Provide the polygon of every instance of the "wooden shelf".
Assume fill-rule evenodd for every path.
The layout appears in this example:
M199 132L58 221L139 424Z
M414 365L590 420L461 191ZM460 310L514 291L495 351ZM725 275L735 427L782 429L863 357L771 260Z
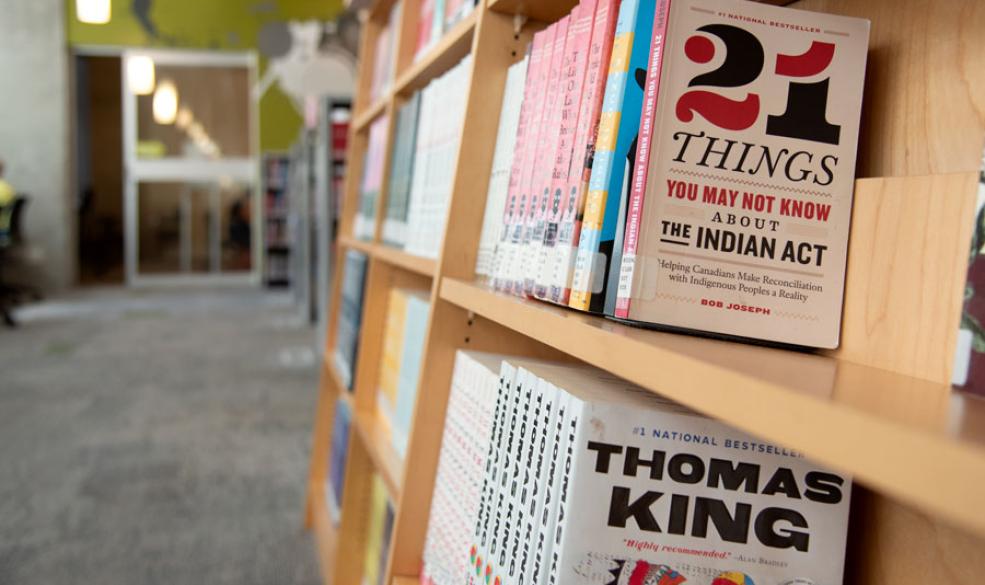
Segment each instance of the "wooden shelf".
M392 585L419 585L420 579L413 577L395 576L392 581Z
M365 110L355 117L353 125L355 131L359 132L367 127L386 110L387 103L389 102L391 92L387 91L372 104L368 106Z
M316 540L315 544L320 566L323 574L329 574L333 571L338 541L337 529L329 511L325 496L324 484L319 482L310 484L308 497L313 516L313 527Z
M534 20L545 22L554 22L566 15L579 3L575 0L551 0L547 1L537 0L490 0L489 5L490 10L507 15L522 15Z
M447 278L442 281L440 296L447 301L572 356L765 439L802 452L826 464L854 475L860 481L985 535L985 506L982 502L985 479L985 401L951 393L949 388L927 381L819 355L641 329L539 302L492 292L477 285Z
M370 257L375 258L388 264L427 277L433 277L437 269L437 262L432 259L416 256L383 244L364 241L347 236L341 236L340 243L345 247L361 251Z
M390 444L390 437L378 415L375 411L357 409L353 418L355 428L377 472L381 477L389 493L391 500L395 502L399 501L403 468L403 462Z
M473 35L480 9L477 9L446 33L441 40L398 76L393 90L398 94L408 94L427 85L430 81L448 70L470 53Z

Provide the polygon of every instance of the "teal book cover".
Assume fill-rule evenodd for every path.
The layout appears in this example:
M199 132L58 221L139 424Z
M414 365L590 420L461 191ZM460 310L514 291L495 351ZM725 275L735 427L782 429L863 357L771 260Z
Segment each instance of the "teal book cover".
M392 445L402 458L406 452L408 437L418 390L417 386L420 372L430 307L429 299L423 294L408 294L404 328L404 337L398 386L398 395L393 425Z

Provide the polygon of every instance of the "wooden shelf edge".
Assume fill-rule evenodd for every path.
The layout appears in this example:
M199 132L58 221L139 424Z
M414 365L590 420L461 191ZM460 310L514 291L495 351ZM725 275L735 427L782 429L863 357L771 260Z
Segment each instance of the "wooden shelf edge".
M343 246L360 251L371 257L375 258L388 264L423 276L433 278L437 270L437 260L416 256L383 244L364 241L347 236L341 236L339 240Z
M825 356L641 329L542 303L499 294L470 283L444 277L440 289L440 298L528 337L764 439L801 452L826 465L848 472L862 483L928 511L980 535L985 535L985 508L981 501L981 486L985 484L985 402L950 392L950 387Z
M334 348L330 347L325 350L323 357L323 368L327 373L334 387L334 396L347 403L351 413L354 406L353 399L351 393L343 383L342 379L337 370L334 357Z
M320 568L324 581L328 583L330 579L326 576L333 575L338 539L337 528L332 519L325 501L325 494L324 485L319 483L312 483L309 487L309 504L313 512L313 526L315 545Z
M469 53L470 42L476 27L478 16L482 9L481 6L475 9L464 19L458 23L441 38L436 45L431 48L419 59L415 61L402 73L397 78L393 86L394 93L401 94L424 86L431 80L450 68Z
M356 409L353 418L353 423L360 439L375 469L382 479L392 501L398 502L401 489L401 481L403 473L403 462L394 450L390 444L388 435L383 428L383 424L375 411Z
M353 127L356 132L360 132L368 126L385 111L391 96L392 86L388 90L362 112L354 117Z
M419 585L420 581L417 577L395 576L392 581L392 585Z

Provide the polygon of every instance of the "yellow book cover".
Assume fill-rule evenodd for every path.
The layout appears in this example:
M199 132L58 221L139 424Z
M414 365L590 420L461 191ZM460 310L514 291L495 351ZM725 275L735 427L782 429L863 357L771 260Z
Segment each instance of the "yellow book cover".
M384 329L383 348L383 354L380 366L378 392L378 408L388 429L392 422L396 407L398 396L400 368L402 354L407 302L407 293L404 289L394 288L389 293L387 312Z
M376 585L379 580L379 559L383 546L382 540L384 519L386 514L387 498L385 487L379 475L374 474L371 484L370 497L370 505L368 521L368 530L364 560L363 585Z

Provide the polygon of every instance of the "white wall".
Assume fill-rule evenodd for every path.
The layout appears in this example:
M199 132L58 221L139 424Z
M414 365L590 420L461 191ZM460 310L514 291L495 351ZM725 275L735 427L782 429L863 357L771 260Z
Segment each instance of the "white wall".
M25 213L25 237L42 252L36 283L48 289L64 288L74 283L76 258L75 213L74 194L70 192L70 164L71 138L69 120L69 90L68 57L65 36L64 0L0 0L0 158L6 162L6 178L19 191L31 195L31 201Z

